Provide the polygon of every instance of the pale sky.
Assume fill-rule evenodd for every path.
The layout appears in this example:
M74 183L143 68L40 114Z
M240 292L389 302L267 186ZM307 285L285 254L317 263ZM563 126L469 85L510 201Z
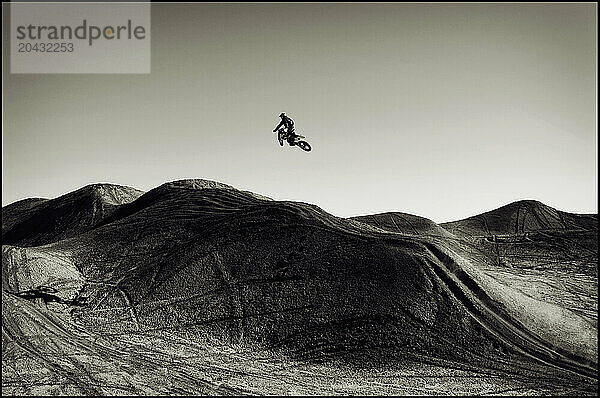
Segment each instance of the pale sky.
M596 4L259 4L152 4L152 72L147 75L9 74L7 56L3 57L3 88L2 205L29 197L55 197L91 183L108 182L148 190L168 181L186 178L215 180L281 200L294 200L316 204L332 214L344 217L389 211L403 211L443 222L475 215L519 199L535 199L564 211L597 214L596 92L597 80ZM291 147L281 148L272 132L282 111L287 113L314 148L310 154ZM4 12L3 52L8 53L8 16Z

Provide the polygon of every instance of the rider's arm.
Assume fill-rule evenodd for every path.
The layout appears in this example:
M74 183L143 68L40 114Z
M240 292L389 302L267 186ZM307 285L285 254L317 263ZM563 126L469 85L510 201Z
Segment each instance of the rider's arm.
M283 125L284 124L282 120L273 131L274 132L276 132L279 128L283 126Z

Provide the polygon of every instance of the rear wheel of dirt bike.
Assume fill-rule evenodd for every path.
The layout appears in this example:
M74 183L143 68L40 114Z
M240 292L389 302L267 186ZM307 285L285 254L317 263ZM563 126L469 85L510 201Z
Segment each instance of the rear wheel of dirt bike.
M295 144L299 146L299 147L305 151L311 151L312 148L308 142L300 140Z

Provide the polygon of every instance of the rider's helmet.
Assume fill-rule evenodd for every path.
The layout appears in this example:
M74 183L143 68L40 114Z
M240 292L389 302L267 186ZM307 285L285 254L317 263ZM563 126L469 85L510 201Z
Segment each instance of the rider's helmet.
M285 117L285 113L282 112L279 116L281 118Z

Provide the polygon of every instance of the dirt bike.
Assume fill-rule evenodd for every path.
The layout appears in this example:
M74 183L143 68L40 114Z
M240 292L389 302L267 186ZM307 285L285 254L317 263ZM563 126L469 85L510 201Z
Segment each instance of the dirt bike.
M307 142L302 139L306 137L293 133L295 132L289 133L282 129L277 130L278 135L278 139L281 146L283 146L283 141L286 140L290 146L296 146L300 147L303 151L311 151L311 145Z

